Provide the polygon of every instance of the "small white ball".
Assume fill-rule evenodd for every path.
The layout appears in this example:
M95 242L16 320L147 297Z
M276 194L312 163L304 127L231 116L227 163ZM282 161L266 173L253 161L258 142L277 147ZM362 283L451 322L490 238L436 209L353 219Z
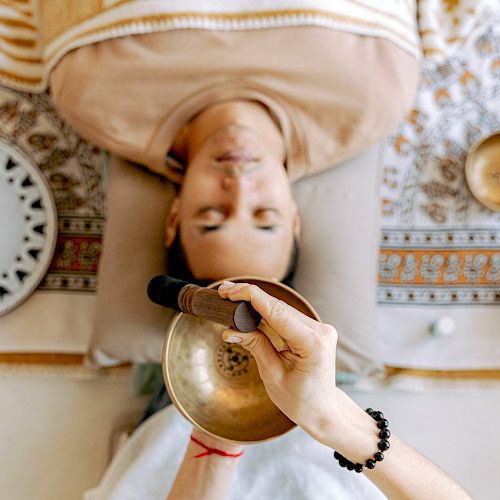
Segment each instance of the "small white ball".
M447 316L442 316L430 325L430 331L431 335L442 336L449 336L453 334L456 328L455 321L451 317Z

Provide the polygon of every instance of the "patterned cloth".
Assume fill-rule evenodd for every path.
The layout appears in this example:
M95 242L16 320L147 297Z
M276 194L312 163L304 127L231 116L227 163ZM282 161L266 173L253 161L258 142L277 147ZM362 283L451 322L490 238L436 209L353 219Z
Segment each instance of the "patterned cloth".
M464 170L467 153L474 142L500 129L500 12L497 1L496 10L483 10L473 17L473 26L460 51L439 62L424 60L422 83L414 107L406 120L390 138L385 147L383 184L381 193L383 218L378 295L383 352L385 361L392 365L425 368L500 368L500 213L489 210L476 201L466 185ZM448 338L431 338L428 328L442 316L449 316L455 321L456 331ZM444 2L452 9L459 10L458 2Z
M97 264L100 255L105 213L105 201L102 175L103 159L99 151L82 139L59 117L47 94L29 94L0 87L0 139L21 151L38 167L48 182L54 198L58 216L58 233L55 251L47 273L35 292L24 302L0 319L0 352L85 352L90 334L93 317L93 303L97 281Z
M474 31L479 20L487 18L489 12L497 10L500 6L498 0L417 0L419 33L421 39L423 55L426 59L441 63L458 52Z
M56 250L48 273L39 288L49 290L95 291L96 283L97 262L100 254L104 219L104 194L101 180L102 160L98 150L80 138L58 115L46 94L27 94L0 87L0 119L1 129L0 136L7 142L19 147L33 159L47 179L53 194L58 214L58 238Z

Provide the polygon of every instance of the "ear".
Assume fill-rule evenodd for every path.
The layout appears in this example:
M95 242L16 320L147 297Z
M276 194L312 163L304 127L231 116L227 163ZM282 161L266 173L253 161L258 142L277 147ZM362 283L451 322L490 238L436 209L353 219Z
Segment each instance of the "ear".
M173 201L168 214L166 218L165 227L165 243L166 249L170 247L175 239L179 223L180 213L180 198L176 197Z

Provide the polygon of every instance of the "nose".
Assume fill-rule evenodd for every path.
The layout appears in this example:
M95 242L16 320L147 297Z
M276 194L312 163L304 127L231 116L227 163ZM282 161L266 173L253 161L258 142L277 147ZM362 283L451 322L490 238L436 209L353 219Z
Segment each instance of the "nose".
M256 184L256 179L252 175L236 173L228 173L223 176L221 181L222 187L225 191L231 192L231 194L238 194L242 191L244 195L244 193L251 190L255 188Z
M230 205L230 211L234 217L241 217L247 212L248 208L255 196L257 184L256 180L253 176L245 175L225 175L222 180L222 188L228 196L228 205Z

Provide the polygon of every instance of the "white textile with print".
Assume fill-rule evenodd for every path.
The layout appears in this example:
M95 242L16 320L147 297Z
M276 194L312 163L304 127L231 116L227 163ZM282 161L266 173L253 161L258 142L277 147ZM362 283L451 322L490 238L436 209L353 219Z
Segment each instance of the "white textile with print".
M440 62L424 59L422 84L412 111L386 143L383 162L384 170L382 192L382 226L378 289L379 327L383 359L389 365L427 369L500 369L500 213L485 208L472 196L465 179L464 170L467 153L476 141L500 129L500 9L492 10L478 11L475 20L461 51ZM456 330L449 336L431 336L428 328L444 317L450 317Z

